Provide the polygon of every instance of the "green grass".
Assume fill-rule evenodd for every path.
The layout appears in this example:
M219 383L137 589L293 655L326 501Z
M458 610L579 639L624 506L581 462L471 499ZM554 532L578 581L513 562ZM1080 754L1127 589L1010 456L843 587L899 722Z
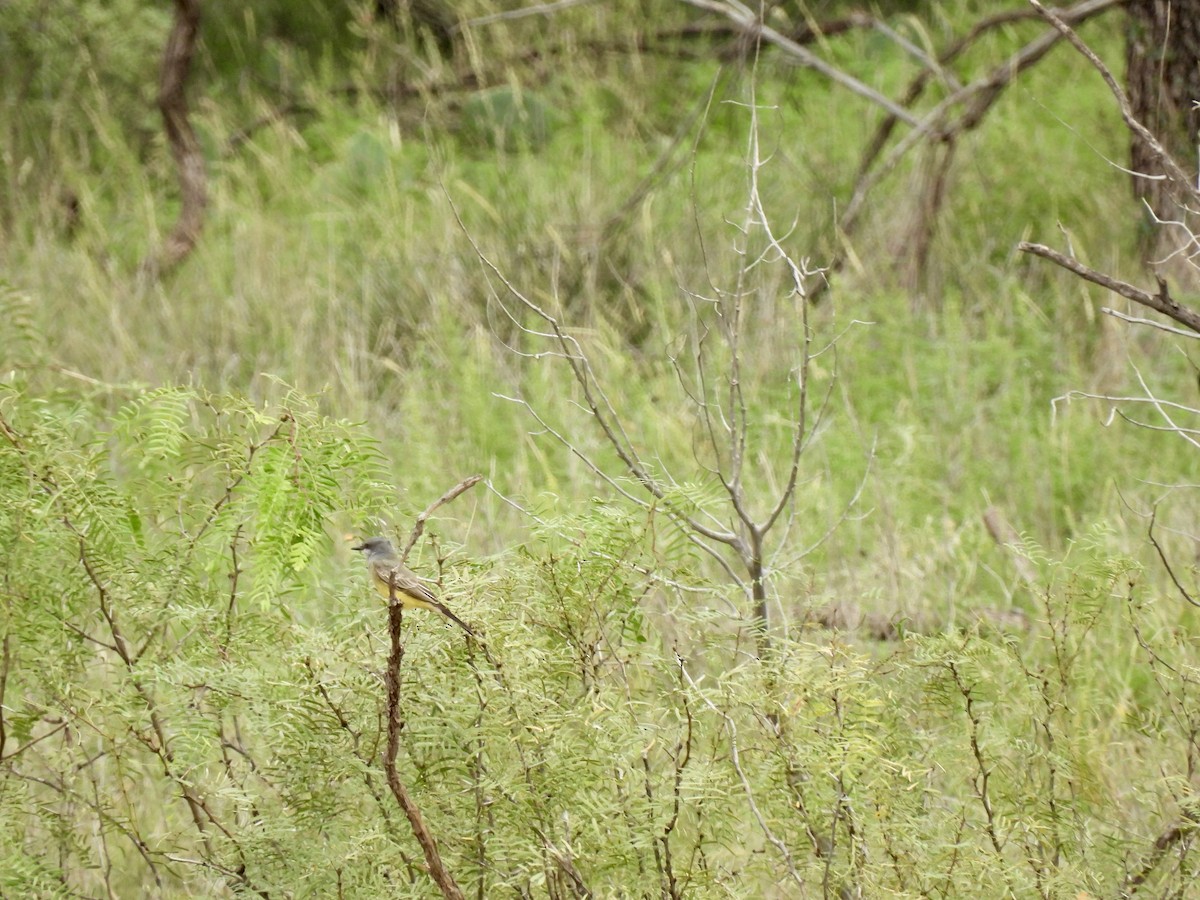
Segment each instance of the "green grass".
M671 83L688 101L651 115L637 97L565 80L549 88L563 119L538 151L472 147L452 133L402 133L369 101L316 100L317 115L264 128L238 151L215 153L205 239L183 270L155 286L138 281L135 270L147 247L170 223L166 158L156 155L157 189L111 127L99 134L116 167L84 181L84 233L67 243L48 230L12 236L5 261L34 296L42 327L56 331L55 362L107 383L195 382L271 396L264 372L320 395L328 410L368 422L413 490L428 497L464 471L487 470L505 492L586 497L602 488L558 446L526 436L537 425L494 393L519 393L553 410L563 397L564 372L547 362L525 364L503 349L508 330L486 275L449 210L452 200L470 234L513 282L539 302L559 303L572 323L596 330L612 380L640 386L622 393L622 412L673 469L689 471L692 422L669 367L655 364L685 326L684 289L705 292L728 276L734 232L721 223L744 203L747 110L729 101L745 95L747 78L725 76L702 132L686 134L675 165L606 243L597 237L668 142L668 123L647 134L646 123L701 101L712 73ZM862 506L880 512L844 530L855 559L896 537L978 529L979 509L995 502L1032 538L1061 550L1079 527L1120 514L1113 481L1131 491L1130 479L1167 480L1183 457L1153 454L1154 471L1119 464L1146 435L1099 427L1075 410L1052 426L1050 399L1092 382L1096 295L1012 253L1016 240L1029 235L1054 242L1061 221L1091 257L1120 259L1128 243L1123 179L1099 154L1119 155L1119 130L1098 83L1061 77L1075 62L1061 50L1011 89L982 128L965 140L932 262L943 291L933 302L907 297L892 286L890 255L902 234L908 176L902 171L880 188L878 222L854 242L859 265L841 277L815 324L826 339L854 319L874 323L854 330L841 350L829 432L813 465L821 480L812 507L829 520L854 491L872 444L876 454ZM788 243L800 255L832 224L835 206L823 184L843 185L875 115L840 115L848 99L804 72L775 81L768 68L758 76L764 146L776 155L759 177L779 221L800 223ZM247 112L198 103L200 127L214 151ZM752 359L762 376L764 408L774 407L772 353ZM576 419L572 433L604 456L596 435ZM1028 184L1028 169L1041 165L1065 175ZM839 538L813 564L837 570ZM870 69L879 87L908 74ZM640 334L637 353L622 348L623 338ZM1079 194L1080 181L1107 187ZM631 166L630 142L644 150Z
M1178 768L1188 746L1191 682L1173 683L1165 666L1188 666L1195 611L1183 604L1146 541L1146 513L1192 469L1192 448L1177 436L1108 421L1108 403L1054 403L1072 390L1138 394L1137 365L1161 397L1190 402L1196 370L1163 334L1114 328L1097 311L1114 299L1015 251L1022 239L1066 245L1083 259L1141 282L1133 253L1137 213L1123 175L1124 132L1100 81L1062 47L1022 78L960 144L928 267L914 283L897 255L911 241L920 150L875 193L847 266L810 312L816 348L841 337L813 363L810 391L830 401L804 455L786 539L773 531L773 602L785 614L776 656L751 661L745 601L705 554L682 542L657 504L651 513L614 500L614 489L504 395L523 399L622 486L636 493L562 361L505 315L516 306L470 245L472 240L521 292L568 322L616 406L631 439L656 472L672 472L680 497L727 520L703 431L669 356L686 351L691 328L718 326L713 307L696 297L733 289L742 263L736 249L746 201L750 101L758 104L762 147L771 160L757 173L777 233L794 256L822 266L864 142L881 116L812 73L764 59L756 73L671 57L579 52L577 68L490 70L488 102L456 91L403 102L398 109L346 85L369 83L412 59L372 31L365 62L325 25L303 35L273 6L260 23L276 32L271 52L250 60L232 31L208 48L191 87L209 167L210 208L199 247L177 272L150 283L137 271L176 213L170 160L153 116L138 106L146 86L112 80L166 24L158 19L82 64L60 98L8 92L0 133L16 135L0 188L6 293L0 413L43 437L9 454L0 482L17 511L0 520L16 589L5 588L5 623L48 660L40 682L26 656L19 668L26 739L57 710L73 723L93 704L107 737L91 749L129 760L137 777L156 771L134 680L111 653L77 640L60 656L62 619L86 631L105 620L78 574L79 540L62 517L92 514L133 628L165 644L151 663L166 717L178 724L180 764L206 771L264 885L283 890L311 872L326 892L420 894L412 847L364 787L379 761L357 742L377 739L381 613L347 579L346 531L407 531L415 513L471 472L490 481L439 511L413 563L426 574L436 570L458 608L485 623L515 680L504 686L433 631L414 631L405 769L457 868L496 890L548 890L532 827L557 846L571 846L601 896L649 870L677 791L683 806L678 845L705 848L689 861L697 896L786 895L793 884L730 770L733 731L766 818L794 855L809 888L855 882L878 895L1110 893L1189 799ZM801 331L785 268L772 263L751 270L742 373L752 425L747 491L756 510L767 509L784 475ZM898 93L914 65L876 34L830 39L823 52L884 92ZM871 613L932 625L894 645L799 627L812 607L847 602ZM215 726L243 722L268 766L258 784L238 763L219 763L211 740ZM1162 507L1160 533L1190 585L1192 503L1177 491ZM270 441L246 481L229 486L238 461L282 402L297 405L296 436ZM276 99L258 80L285 79L304 108L231 148L227 139ZM220 540L175 564L172 545L226 489ZM989 506L1021 534L1041 582L1028 585L982 522ZM92 859L67 802L38 833L63 859ZM571 41L612 33L614 21L641 21L639 3L572 12ZM499 864L480 865L472 790L493 791ZM57 863L10 834L0 844L21 860L18 886L51 883ZM961 80L979 75L1027 34L1021 25L984 44L954 69ZM995 772L993 800L1012 841L995 853L977 792L981 767ZM170 782L152 785L157 834L189 829ZM946 8L902 24L913 39L943 41L963 20ZM510 22L489 33L495 55L561 35ZM1026 613L1028 631L973 630L973 614L1013 608ZM244 562L241 644L217 651ZM852 797L863 856L841 826L814 812ZM62 565L40 584L28 536L43 533ZM227 392L243 434L211 404L158 387ZM230 889L213 872L180 875L171 891ZM674 786L684 732L695 725L695 763ZM360 739L332 717L315 684L323 677ZM82 218L72 234L63 222L62 190L74 191ZM837 852L823 854L813 824L841 829ZM57 743L44 764L79 766L77 754ZM1100 27L1084 31L1107 56L1120 48ZM61 493L37 480L49 465L63 480ZM635 203L642 180L662 161L661 174ZM120 29L98 12L97 34Z
M546 490L581 499L603 488L554 442L529 438L537 424L495 393L519 394L561 413L565 372L550 361L524 363L503 348L511 331L491 293L504 290L486 275L449 210L452 200L471 236L511 280L538 302L560 305L571 323L590 329L611 381L639 386L621 393L623 415L675 472L691 470L692 417L669 367L657 364L687 321L683 290L711 292L710 282L729 284L733 230L721 224L744 204L747 118L744 77L725 76L703 130L686 133L675 164L607 242L599 232L667 146L671 127L634 95L568 81L549 85L562 121L538 150L481 147L454 133L400 132L371 102L316 98L317 115L264 128L237 152L216 152L211 171L211 207L202 244L180 272L153 286L138 280L135 266L171 220L167 159L157 154L149 177L110 125L98 134L115 165L94 177L79 171L85 215L82 235L67 243L46 229L12 236L5 260L31 294L43 328L56 332L54 362L108 383L193 382L272 396L264 372L318 395L328 410L370 423L416 496L432 496L465 471L488 470L501 490L527 496ZM1039 543L1062 550L1077 530L1121 514L1113 484L1132 491L1131 479L1167 480L1184 465L1177 451L1152 454L1150 471L1130 449L1149 438L1122 428L1104 430L1074 409L1052 425L1050 399L1093 382L1097 297L1012 252L1021 236L1056 240L1055 223L1064 222L1090 258L1121 259L1128 243L1123 179L1100 155L1118 155L1119 130L1098 83L1061 77L1075 62L1061 50L1011 89L981 129L965 139L932 261L942 293L930 301L906 296L893 286L890 257L902 235L908 175L902 170L880 188L878 221L855 241L857 266L841 277L815 321L821 339L860 319L840 351L829 431L815 450L813 513L830 522L853 493L872 445L876 451L861 508L878 512L853 523L812 562L818 570L837 571L866 554L872 570L898 567L875 553L979 530L979 510L993 502ZM776 81L766 68L758 77L764 147L776 154L760 174L773 214L800 223L788 243L800 255L832 224L835 206L824 184L843 184L875 116L840 115L848 99L804 72ZM214 152L247 111L200 103L198 121ZM712 76L699 72L670 86L687 94L669 110L681 124ZM777 403L771 353L752 353L765 416ZM576 417L571 434L605 458L598 436ZM1028 184L1028 170L1042 166L1065 175ZM870 69L880 88L908 74ZM497 507L497 528L521 527ZM839 44L869 51L870 38ZM622 346L625 336L638 337L636 353ZM1103 186L1080 195L1080 181ZM631 166L630 143L643 149Z

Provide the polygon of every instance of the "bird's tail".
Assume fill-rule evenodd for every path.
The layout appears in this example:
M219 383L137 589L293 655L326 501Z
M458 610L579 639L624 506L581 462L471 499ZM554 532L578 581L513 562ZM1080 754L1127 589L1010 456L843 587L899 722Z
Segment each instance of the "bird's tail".
M432 601L431 606L446 617L458 625L469 635L478 638L474 630L452 612L449 608L437 601Z

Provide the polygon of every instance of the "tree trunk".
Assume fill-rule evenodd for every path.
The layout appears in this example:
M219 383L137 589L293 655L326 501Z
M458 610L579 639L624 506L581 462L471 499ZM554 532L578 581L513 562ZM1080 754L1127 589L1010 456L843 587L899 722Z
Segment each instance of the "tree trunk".
M1133 112L1186 171L1196 174L1200 115L1195 102L1200 99L1200 0L1130 0L1127 43L1127 88ZM1131 166L1135 196L1144 201L1157 219L1164 221L1184 221L1184 198L1168 179L1141 177L1163 175L1162 168L1146 143L1133 134L1131 146ZM1191 239L1183 229L1160 227L1151 222L1142 235L1142 249L1151 256L1164 256L1177 250Z
M157 252L147 259L143 267L156 275L176 266L189 254L196 244L203 224L207 198L205 162L199 140L190 122L185 87L199 34L201 6L201 0L175 0L175 18L164 52L160 77L158 101L172 155L176 164L180 186L181 208L176 224Z

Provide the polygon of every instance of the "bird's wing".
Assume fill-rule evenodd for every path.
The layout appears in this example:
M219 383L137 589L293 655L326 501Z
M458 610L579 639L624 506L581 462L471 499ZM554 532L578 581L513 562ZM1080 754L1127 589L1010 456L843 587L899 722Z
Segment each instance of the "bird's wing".
M460 626L470 635L475 636L474 630L442 603L437 598L421 581L416 575L401 564L376 563L376 571L383 582L394 586L395 591L406 594L427 604Z
M395 565L387 568L383 574L384 580L394 583L396 590L409 595L419 600L434 604L438 602L436 596L420 581L416 575L402 565Z

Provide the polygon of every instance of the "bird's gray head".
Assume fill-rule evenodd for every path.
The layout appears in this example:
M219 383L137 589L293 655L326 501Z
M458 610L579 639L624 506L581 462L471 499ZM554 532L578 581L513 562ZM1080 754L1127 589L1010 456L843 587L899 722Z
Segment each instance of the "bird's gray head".
M380 555L394 555L394 548L390 541L382 537L365 538L362 543L351 548L365 553L369 556Z

